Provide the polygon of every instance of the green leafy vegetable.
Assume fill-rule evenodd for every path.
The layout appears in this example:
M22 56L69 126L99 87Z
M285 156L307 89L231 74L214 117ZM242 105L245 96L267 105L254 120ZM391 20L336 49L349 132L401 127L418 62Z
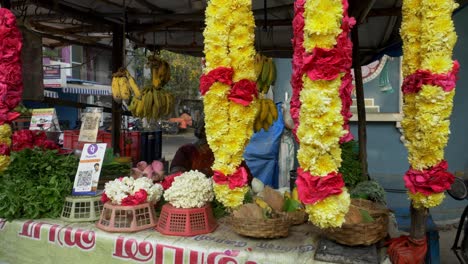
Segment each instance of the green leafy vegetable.
M351 198L365 198L365 199L384 204L386 204L385 191L380 185L380 184L375 181L370 180L368 181L364 181L357 184L350 192Z
M359 209L360 212L364 223L369 223L374 221L374 218L370 215L368 211L363 209Z
M25 149L19 152L12 152L11 157L11 164L4 172L0 173L0 213L0 217L10 221L14 219L25 218L29 219L44 218L54 218L60 216L65 197L71 194L72 186L78 163L78 159L72 155L58 155L56 151L44 151L37 149Z
M347 187L353 187L361 181L362 181L361 176L362 169L361 168L361 164L359 160L358 147L358 143L353 140L348 142L341 144L342 154L341 153L342 162L339 171L343 176L343 179Z

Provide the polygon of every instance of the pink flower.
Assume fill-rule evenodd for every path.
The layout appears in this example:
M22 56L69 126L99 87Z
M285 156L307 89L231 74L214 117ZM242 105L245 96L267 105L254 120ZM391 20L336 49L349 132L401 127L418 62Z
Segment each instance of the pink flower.
M248 106L254 99L254 98L258 97L258 91L256 87L256 82L244 79L235 83L231 89L229 95L228 94L228 99L236 103L240 104L244 106Z
M415 193L419 192L425 195L431 195L431 194L444 192L446 190L450 189L451 185L454 181L454 176L448 171L448 165L447 161L443 160L438 164L429 169L420 171L415 169L411 168L405 173L404 178L405 186L410 192Z
M447 73L441 74L434 74L427 70L418 70L414 73L406 77L403 82L402 87L402 91L404 94L413 93L418 93L421 89L422 85L433 85L441 87L444 91L449 92L455 89L456 82L458 73L460 68L459 62L454 60L452 70Z
M340 173L334 172L329 173L327 176L319 177L321 176L314 176L300 168L297 171L298 177L296 181L297 186L300 200L305 204L313 204L317 202L321 201L329 196L334 195L340 194L344 185L345 185Z
M199 87L201 95L205 95L209 90L212 85L216 82L220 82L228 85L232 85L233 68L223 67L219 67L217 68L212 70L206 74L203 74L200 79L200 85Z
M14 63L0 63L0 82L10 85L9 89L17 89L22 86L22 73L21 64L17 62L12 62Z
M247 184L248 180L248 174L246 169L242 166L240 166L236 171L236 172L231 175L227 176L226 175L219 171L214 171L213 180L216 184L228 184L230 189L233 189L239 187L243 187Z
M146 161L142 161L138 162L136 166L137 166L138 170L142 171L146 170L145 169L148 165Z
M128 195L128 196L122 199L121 204L121 205L125 206L129 206L138 205L139 203L137 199L134 198L136 197L132 195Z
M134 193L135 200L139 201L138 202L138 204L141 204L146 202L148 195L146 190L142 189L138 190L140 191Z
M20 55L22 47L22 43L21 34L18 29L8 31L6 34L0 34L0 62L7 63L5 62L13 63L17 63L20 59Z

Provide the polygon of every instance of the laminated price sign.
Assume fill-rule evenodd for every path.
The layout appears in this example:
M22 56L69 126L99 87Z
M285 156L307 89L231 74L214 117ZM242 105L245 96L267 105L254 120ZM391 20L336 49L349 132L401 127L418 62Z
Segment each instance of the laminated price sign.
M97 189L99 178L107 144L105 143L101 143L97 144L85 144L83 148L74 183L72 195L83 195L92 196L97 194Z
M86 108L85 113L83 113L82 119L82 123L81 127L78 141L83 142L96 142L100 121L102 117L102 108L88 107L90 108Z
M59 130L58 120L57 117L56 112L54 108L46 108L42 109L33 109L31 119L29 130L37 130L52 131Z

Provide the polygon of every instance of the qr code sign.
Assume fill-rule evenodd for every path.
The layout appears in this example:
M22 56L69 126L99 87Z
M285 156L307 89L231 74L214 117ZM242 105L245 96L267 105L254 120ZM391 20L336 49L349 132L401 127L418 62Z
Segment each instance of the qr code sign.
M78 179L76 188L77 187L86 187L91 185L92 179L92 175L93 171L92 170L89 170L85 171L79 171L78 174Z

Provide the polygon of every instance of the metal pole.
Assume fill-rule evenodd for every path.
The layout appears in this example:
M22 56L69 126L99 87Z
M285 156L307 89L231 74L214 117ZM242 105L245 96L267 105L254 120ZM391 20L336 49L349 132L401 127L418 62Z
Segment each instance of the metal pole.
M368 171L367 156L367 152L366 117L364 95L362 76L360 60L359 47L359 43L358 24L351 30L351 36L353 44L353 64L355 81L356 95L357 106L358 122L358 129L359 151L359 157L361 164L362 170L362 174L361 176L364 181L369 179Z
M113 35L112 58L112 73L116 72L119 68L123 66L124 56L124 29L122 25L113 25ZM120 132L122 120L122 104L118 103L113 100L112 103L112 146L115 154L120 153L120 138L121 134Z

